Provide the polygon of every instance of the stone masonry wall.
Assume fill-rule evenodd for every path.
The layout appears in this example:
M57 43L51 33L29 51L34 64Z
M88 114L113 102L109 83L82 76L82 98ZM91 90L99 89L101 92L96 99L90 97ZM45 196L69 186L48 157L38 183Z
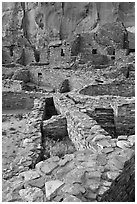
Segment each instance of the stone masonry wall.
M109 134L102 128L101 127L94 119L90 117L86 114L79 111L79 109L75 107L73 101L70 100L65 97L62 97L58 95L54 97L55 106L58 111L63 115L65 115L67 120L67 124L68 134L73 143L74 143L77 150L80 150L90 148L95 150L93 151L99 151L100 147L95 145L95 139L97 135L101 135L100 136L105 138L106 137L110 138Z
M73 141L78 149L84 151L76 151L75 153L66 155L62 158L55 156L43 161L38 158L34 169L26 169L17 176L11 181L11 190L18 192L18 197L22 199L25 202L45 202L49 201L58 202L62 201L65 202L100 202L105 192L110 189L112 183L121 173L124 166L125 162L131 158L134 151L135 135L127 136L120 136L116 139L112 139L98 124L84 113L80 112L73 101L58 93L54 98L55 107L60 110L62 114L66 115L68 126L68 130L71 130L71 124L74 131L78 131L77 138L81 140L81 147L77 140L75 142L77 132L73 133L74 140ZM28 139L23 140L24 148L29 149L28 153L20 160L24 162L20 165L29 165L34 162L41 143L39 130L45 103L45 97L35 101L33 110L29 116L28 125ZM92 139L92 144L89 149L85 145L85 140L88 140L89 132ZM35 156L32 152L35 145ZM130 187L129 181L127 187ZM81 136L85 136L82 139ZM121 179L121 183L124 184Z
M35 94L35 93L26 92L20 91L22 92L13 92L9 91L7 92L3 92L2 95L2 107L3 111L4 109L8 110L13 109L26 109L31 110L33 107L34 103L34 99L37 97L39 97L43 95L40 93Z
M80 93L81 94L92 96L103 95L110 95L119 96L128 97L135 96L135 94L134 81L133 83L128 81L121 81L117 82L114 82L110 84L92 85L90 85L81 90Z
M54 139L54 140L61 139L68 135L67 130L67 122L65 117L60 115L56 116L52 116L49 120L44 120L43 123L43 133L45 137L48 137Z
M135 156L133 153L133 155L130 160L129 160L125 163L124 168L121 174L115 179L110 187L110 188L103 196L101 200L103 202L135 202Z
M120 106L118 106L118 116L115 121L116 123L116 127L117 127L116 129L117 135L128 135L135 134L135 103L131 103L133 104L124 104Z
M97 109L96 107L94 112L90 114L90 111L87 111L87 114L98 122L99 125L101 125L101 127L105 130L113 137L117 136L116 135L116 130L114 117L114 113L113 108L106 108L100 107L100 108L98 107Z
M80 111L85 113L94 118L95 112L96 109L101 108L106 111L105 112L104 118L103 116L101 123L105 123L105 122L107 119L107 113L110 108L112 108L114 112L114 117L112 118L111 116L110 120L114 120L114 123L112 123L111 128L115 124L116 137L119 135L134 134L135 132L134 128L135 124L135 99L134 97L132 98L109 96L98 96L94 97L90 96L85 96L78 94L76 96L75 91L73 94L72 91L69 95L70 98L74 98L72 99L75 101L75 105ZM102 111L102 115L103 113L104 111ZM108 130L108 127L107 130L110 133Z

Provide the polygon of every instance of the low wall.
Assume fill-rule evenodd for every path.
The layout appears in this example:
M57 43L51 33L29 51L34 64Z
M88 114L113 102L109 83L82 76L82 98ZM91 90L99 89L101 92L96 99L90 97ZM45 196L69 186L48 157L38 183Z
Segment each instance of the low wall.
M135 202L135 156L133 153L133 155L130 160L129 160L125 163L124 168L122 172L112 183L109 190L105 192L103 196L102 197L101 201L104 202Z
M114 113L113 108L109 108L99 107L101 108L97 107L99 108L95 108L94 112L90 113L91 112L87 110L87 114L95 120L96 120L99 125L105 130L113 137L116 137L116 130L114 117Z
M54 96L54 101L56 109L63 115L65 115L67 120L67 127L69 138L71 139L75 146L77 150L90 149L94 149L94 151L99 151L99 145L96 150L96 148L94 148L95 143L95 139L97 135L103 135L104 138L109 136L109 134L92 118L87 115L87 114L80 112L78 108L76 108L74 103L70 100L65 97L61 97L61 95L57 94L59 95Z
M113 131L116 131L115 138L119 135L126 135L135 134L135 98L118 97L112 96L94 96L96 97L91 96L87 96L74 93L70 93L69 96L74 101L76 105L75 105L81 112L85 112L86 113L97 121L110 135L112 135L106 122L108 118ZM108 109L109 110L113 108L114 114L113 112L114 115L108 113ZM104 116L98 118L98 114L104 114ZM96 113L95 109L96 110L97 110L100 109L100 113ZM104 128L105 127L105 123L106 123L106 127L107 129ZM113 124L114 125L116 126L114 128Z
M128 136L120 136L116 139L112 139L92 118L81 112L82 110L75 105L83 105L81 104L76 104L73 100L69 99L61 94L56 94L54 97L54 103L56 107L61 113L61 114L66 116L67 122L67 128L70 136L77 149L82 151L78 151L68 154L61 158L57 156L51 157L49 159L43 160L39 153L41 141L40 125L45 106L45 97L35 101L33 110L29 115L27 126L28 126L28 138L23 142L24 146L23 148L27 153L23 155L19 163L20 166L30 167L30 163L34 170L27 169L23 172L19 172L19 176L15 177L15 180L12 186L17 186L16 193L17 191L24 202L40 201L45 202L49 201L58 202L96 202L107 200L107 194L104 198L105 193L108 194L109 188L113 197L111 201L113 201L115 189L123 195L116 193L117 198L124 201L127 201L127 192L134 197L134 175L132 176L135 170L129 172L126 165L123 171L128 170L123 174L122 170L126 161L129 160L134 152L135 135ZM55 187L49 196L47 194L49 185ZM120 184L119 191L113 184L114 182ZM134 160L133 163L129 168L134 166ZM62 146L59 149L60 152L62 150ZM34 167L31 163L35 163ZM46 184L44 179L42 178L46 178ZM42 189L45 185L45 190ZM19 189L17 183L19 183ZM52 119L51 117L48 122ZM131 178L133 182L131 183ZM120 200L114 199L118 201Z
M60 140L67 136L68 135L67 130L67 122L65 117L60 115L56 115L58 116L53 116L48 120L44 120L43 123L43 133L45 138L47 137L51 138L55 140L60 139Z
M132 83L131 81L125 80L126 81L122 80L124 81L114 82L110 84L102 84L94 85L90 85L84 88L80 91L80 94L92 96L103 95L110 95L117 96L130 97L135 96L135 86L134 82Z
M38 98L43 95L42 93L38 93L22 92L24 91L20 92L13 92L9 91L7 92L3 92L2 95L2 109L5 110L9 110L13 109L11 110L18 109L24 109L31 110L33 108L34 104L34 99L38 97Z
M124 104L120 106L118 106L118 116L115 121L116 123L116 129L117 135L130 135L135 134L135 103L131 103L133 104Z

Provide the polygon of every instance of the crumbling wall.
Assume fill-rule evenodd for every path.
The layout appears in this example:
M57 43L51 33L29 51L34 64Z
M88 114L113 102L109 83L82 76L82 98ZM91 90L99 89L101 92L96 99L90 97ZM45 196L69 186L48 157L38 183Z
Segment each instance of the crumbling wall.
M66 137L67 135L68 137L67 128L67 122L65 117L60 115L56 116L51 116L53 117L48 120L44 120L43 123L43 135L46 137L48 137L54 140L58 140L56 139L60 140Z
M77 138L79 141L80 135L84 134L87 141L89 140L88 134L90 128L90 139L91 145L89 148L84 146L85 141L81 140L81 144L80 151L74 151L68 154L61 156L61 159L57 154L45 160L41 152L39 155L41 142L40 125L45 104L45 97L40 98L39 100L35 100L33 111L29 115L27 126L28 126L28 131L27 138L23 142L23 151L27 151L27 155L23 153L19 159L19 167L26 167L23 172L19 172L19 176L15 177L15 180L11 181L12 187L11 185L12 193L15 191L15 184L19 183L21 188L16 187L16 191L19 195L22 201L32 202L33 201L43 201L41 202L50 201L59 202L63 201L74 202L74 201L81 202L101 202L103 197L105 201L109 199L108 198L120 201L122 195L122 201L134 201L135 194L134 191L134 159L131 155L134 153L135 135L127 136L120 136L116 139L112 139L109 135L105 135L101 128L97 123L76 107L76 105L83 105L81 104L76 104L71 100L59 94L54 97L54 101L57 107L66 115L67 123L69 123L69 117L71 121L76 123L78 133ZM47 194L48 186L52 186L53 191L49 194ZM12 196L5 198L9 201L13 201L14 197L10 194ZM132 157L131 162L125 164L124 163ZM119 188L121 193L117 193L114 198L115 193ZM62 150L62 146L59 146L59 154ZM77 147L78 142L74 141ZM126 164L123 172L121 171ZM46 178L46 184L44 179L42 178ZM110 188L110 195L108 192ZM66 118L63 115L62 118ZM76 138L74 134L73 132L74 138ZM117 182L119 185L117 188Z
M23 109L25 109L31 110L33 108L34 102L35 97L38 96L42 95L43 94L28 93L30 92L26 93L22 91L23 92L13 92L9 91L7 92L3 92L2 95L2 109L5 110Z
M103 196L102 197L101 201L104 202L135 202L135 154L133 154L131 158L125 163L123 171L121 173L112 183L109 190L105 192Z
M117 135L130 135L135 134L135 103L130 103L132 104L124 104L120 106L118 106L118 116L117 116L115 121L116 123L116 129Z
M51 47L50 50L50 60L51 64L56 64L61 61L61 47Z
M45 99L45 103L44 110L42 118L43 121L46 120L50 119L52 116L57 115L58 115L58 113L56 109L54 104L53 97L46 97Z
M94 150L94 140L97 134L100 134L106 136L106 137L110 135L93 119L86 114L79 111L74 105L73 101L67 99L66 97L60 98L59 95L54 97L55 106L57 110L59 110L61 114L66 116L67 122L67 127L69 138L71 139L75 146L77 150L80 150L88 148L88 149L93 148ZM98 150L97 148L96 152Z
M134 81L122 80L124 81L117 81L113 82L110 84L102 84L94 85L90 85L84 88L80 91L80 94L89 95L89 96L106 95L110 95L117 96L130 97L135 96L135 90Z
M135 98L116 97L114 96L98 96L94 97L90 96L84 96L73 93L70 93L70 98L74 100L76 104L76 107L78 107L80 111L85 113L87 114L96 120L98 120L98 123L102 126L103 124L104 129L109 132L109 134L113 136L118 137L118 135L127 135L134 134L135 132ZM113 114L109 114L109 113L113 108ZM100 110L100 112L96 113L95 109L96 110ZM109 121L109 125L107 127L107 120ZM97 117L101 115L105 115L101 117ZM114 134L111 133L116 133Z
M95 108L95 110L94 111L90 113L91 112L87 110L87 114L95 120L96 120L99 125L113 137L111 138L115 138L116 136L116 129L114 116L114 112L113 108L105 108L100 106L100 107Z

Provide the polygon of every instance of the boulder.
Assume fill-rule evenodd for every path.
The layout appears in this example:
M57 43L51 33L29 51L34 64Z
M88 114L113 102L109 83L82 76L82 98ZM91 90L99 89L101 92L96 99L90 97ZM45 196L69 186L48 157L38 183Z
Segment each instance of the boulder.
M125 49L128 48L129 44L128 46L128 33L125 28L122 24L121 22L116 22L112 23L107 23L102 26L99 27L95 35L95 39L97 42L99 44L103 46L111 46L115 48L121 49Z
M55 194L60 187L64 184L62 181L58 180L52 180L54 181L49 181L45 183L46 198L49 200L50 200L54 193L55 196Z
M58 88L58 91L61 93L65 93L70 91L70 83L68 79L64 79L60 84Z

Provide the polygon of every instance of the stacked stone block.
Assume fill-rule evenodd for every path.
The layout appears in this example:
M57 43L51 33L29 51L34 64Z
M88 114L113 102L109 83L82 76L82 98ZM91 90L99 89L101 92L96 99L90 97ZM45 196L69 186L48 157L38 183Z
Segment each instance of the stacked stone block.
M39 93L33 93L20 91L16 92L12 91L6 91L2 93L2 109L5 110L23 109L31 110L33 108L34 102L35 97L39 97L43 94Z
M128 135L135 134L135 103L131 103L133 104L124 104L120 106L118 106L118 117L116 119L116 129L117 135Z
M133 81L124 80L122 81L117 81L113 82L110 84L102 84L94 85L90 85L86 87L80 91L80 94L88 95L89 96L106 95L120 96L127 97L135 96L135 86Z

